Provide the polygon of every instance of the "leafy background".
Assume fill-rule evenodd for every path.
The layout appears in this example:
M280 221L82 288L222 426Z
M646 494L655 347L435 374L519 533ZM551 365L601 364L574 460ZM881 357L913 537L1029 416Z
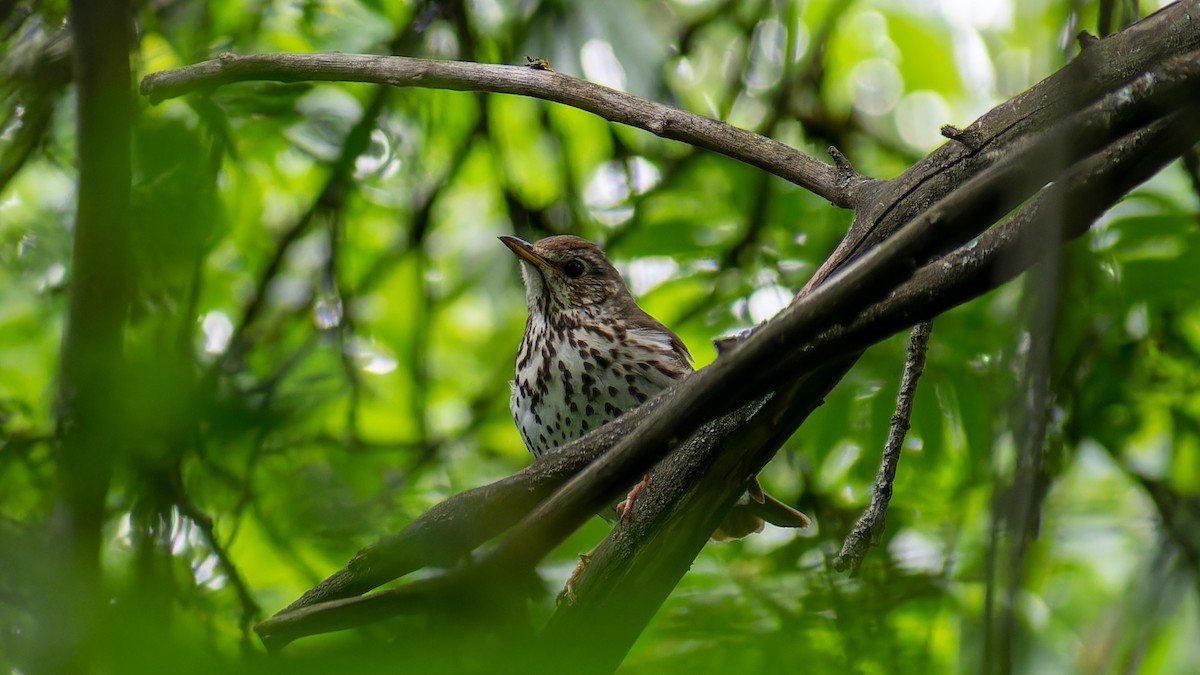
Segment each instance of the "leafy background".
M701 366L716 357L709 339L768 318L800 287L837 242L851 216L794 186L734 161L558 106L511 96L337 84L244 84L154 106L139 98L136 118L133 257L136 300L124 331L132 375L111 396L125 439L109 498L102 555L109 614L95 659L107 671L375 668L399 665L423 628L402 621L298 643L279 659L267 659L247 627L290 602L373 540L451 494L504 476L529 461L507 412L508 380L525 316L517 263L494 237L572 232L604 243L647 310L678 331ZM1065 280L1052 369L1053 400L1039 528L1016 577L1002 567L1007 543L999 521L1013 469L1035 279L1019 281L937 319L883 544L851 578L827 566L869 495L901 368L903 337L873 347L763 474L768 489L817 517L813 532L769 531L741 542L708 546L628 657L623 673L803 668L812 672L975 672L996 666L989 642L1005 584L1016 584L1014 669L1020 672L1200 672L1200 550L1200 274L1196 164L1171 167L1121 204L1061 256ZM1097 31L1097 2L944 2L480 1L167 2L139 9L135 76L233 52L306 51L370 52L517 64L534 55L562 71L756 130L819 156L835 144L868 176L891 177L940 143L940 124L961 125L1057 69L1071 56L1077 30ZM45 536L56 498L54 400L75 207L74 116L64 2L3 7L0 93L0 453L0 667L17 673L29 649ZM543 617L575 559L606 532L598 518L565 543L541 569L548 591L530 610Z

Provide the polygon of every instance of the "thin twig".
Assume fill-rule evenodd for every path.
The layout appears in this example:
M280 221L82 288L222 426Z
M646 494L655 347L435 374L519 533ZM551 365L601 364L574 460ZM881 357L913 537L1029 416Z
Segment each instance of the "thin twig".
M233 586L241 607L241 619L240 626L244 639L249 639L250 629L262 612L228 552L227 547L216 537L213 518L195 504L181 486L176 485L173 499L180 513L198 528L205 542L216 557L219 565L229 583Z
M887 508L893 493L893 484L904 440L910 425L913 399L918 381L923 371L931 325L928 321L916 325L911 332L905 365L893 414L879 469L877 473L870 504L857 521L844 542L841 552L833 561L833 569L854 573L871 547L878 546L885 528Z
M981 673L1011 674L1017 657L1016 648L1019 623L1017 600L1025 575L1025 562L1029 548L1036 535L1042 500L1048 485L1044 462L1052 399L1051 376L1063 297L1062 255L1050 255L1026 276L1025 293L1033 303L1028 329L1030 344L1019 393L1021 422L1017 443L1017 460L1010 482L1003 486L998 478L994 497L984 616L985 637ZM1051 218L1052 228L1062 227L1063 218ZM1058 237L1059 233L1052 230L1049 234Z

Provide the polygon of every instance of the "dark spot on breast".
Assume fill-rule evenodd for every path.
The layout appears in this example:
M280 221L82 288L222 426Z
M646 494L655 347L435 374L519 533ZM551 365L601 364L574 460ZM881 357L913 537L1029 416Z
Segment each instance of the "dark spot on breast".
M570 412L574 413L578 412L578 407L576 402L573 399L569 404L569 408ZM570 418L566 418L568 419L568 425Z
M614 397L618 395L618 389L616 386L610 385L608 388L609 395Z
M627 383L633 383L636 379L635 375L630 374L626 374L628 375L623 376Z
M585 408L585 414L590 417L595 415L594 407L589 403Z
M639 403L645 402L647 400L648 396L635 387L629 387L629 393L636 398Z
M585 431L589 430L589 425L588 420L584 419L582 420L581 421L581 428Z

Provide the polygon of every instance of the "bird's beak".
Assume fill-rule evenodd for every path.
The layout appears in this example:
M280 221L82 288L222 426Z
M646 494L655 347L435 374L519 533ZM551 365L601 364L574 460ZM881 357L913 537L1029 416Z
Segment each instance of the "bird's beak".
M554 270L554 266L546 259L534 251L532 245L522 239L510 236L500 236L499 239L519 257L524 260L529 262L537 267L550 271Z

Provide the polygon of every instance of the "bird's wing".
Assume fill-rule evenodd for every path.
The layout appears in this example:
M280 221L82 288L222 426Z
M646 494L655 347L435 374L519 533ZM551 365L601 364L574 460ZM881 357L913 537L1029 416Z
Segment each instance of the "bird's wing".
M690 368L689 363L692 359L690 353L680 338L674 333L658 322L647 316L654 323L628 328L627 333L636 339L656 345L664 349L672 351L678 358L681 365Z

